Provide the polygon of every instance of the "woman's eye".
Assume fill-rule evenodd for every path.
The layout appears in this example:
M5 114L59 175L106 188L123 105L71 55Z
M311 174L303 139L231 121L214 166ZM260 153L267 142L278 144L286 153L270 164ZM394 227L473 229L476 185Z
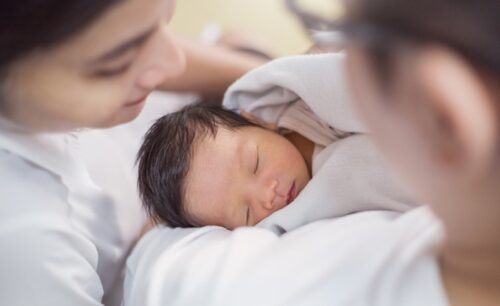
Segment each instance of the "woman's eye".
M97 77L104 78L115 77L123 74L128 71L131 65L131 63L127 63L116 68L104 69L99 70L93 74Z

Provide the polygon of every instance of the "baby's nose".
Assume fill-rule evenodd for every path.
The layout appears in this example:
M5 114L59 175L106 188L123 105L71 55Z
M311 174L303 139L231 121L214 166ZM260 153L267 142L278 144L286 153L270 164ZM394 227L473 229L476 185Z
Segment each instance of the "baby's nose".
M274 179L271 180L271 181L267 183L267 185L263 191L263 199L262 204L264 208L268 210L272 210L274 207L275 200L276 194L276 189L278 185L278 180Z

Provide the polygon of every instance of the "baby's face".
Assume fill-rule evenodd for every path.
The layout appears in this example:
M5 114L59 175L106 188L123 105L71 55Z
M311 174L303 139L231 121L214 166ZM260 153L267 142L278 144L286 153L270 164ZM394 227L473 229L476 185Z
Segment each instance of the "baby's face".
M286 206L295 199L310 179L305 161L295 146L282 136L272 131L257 127L246 127L233 131L219 128L216 137L207 136L195 146L190 168L186 177L185 190L185 208L191 221L199 225L219 225L231 229L241 226L254 225L276 211Z

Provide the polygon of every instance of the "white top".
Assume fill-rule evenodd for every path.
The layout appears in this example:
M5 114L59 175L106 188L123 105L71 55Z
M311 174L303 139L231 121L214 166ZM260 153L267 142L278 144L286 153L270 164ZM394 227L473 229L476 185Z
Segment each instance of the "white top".
M357 306L448 306L440 276L436 253L443 236L441 225L425 206L403 214L392 212L364 212L336 219L330 219L311 223L279 237L270 230L255 227L243 228L231 232L219 227L209 227L189 229L158 228L148 234L139 244L127 262L127 277L125 285L125 306L187 306L191 305L218 306L256 306L314 305Z
M4 121L0 125L0 305L19 306L27 305L76 306L102 305L119 306L122 298L123 270L125 260L143 225L145 219L137 193L133 159L142 134L151 121L143 118L135 123L104 131L85 131L69 134L33 134L17 132ZM156 112L156 117L165 112ZM162 104L167 105L163 99Z

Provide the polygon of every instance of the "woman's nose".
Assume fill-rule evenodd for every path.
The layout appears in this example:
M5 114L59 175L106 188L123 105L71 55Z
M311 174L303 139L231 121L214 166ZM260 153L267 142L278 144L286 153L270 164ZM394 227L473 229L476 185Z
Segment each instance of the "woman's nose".
M179 48L176 43L175 39L168 31L165 26L161 26L160 30L152 40L147 50L143 53L144 59L144 64L137 81L138 86L146 90L153 90L168 78L176 77L184 72L186 64L185 55Z

